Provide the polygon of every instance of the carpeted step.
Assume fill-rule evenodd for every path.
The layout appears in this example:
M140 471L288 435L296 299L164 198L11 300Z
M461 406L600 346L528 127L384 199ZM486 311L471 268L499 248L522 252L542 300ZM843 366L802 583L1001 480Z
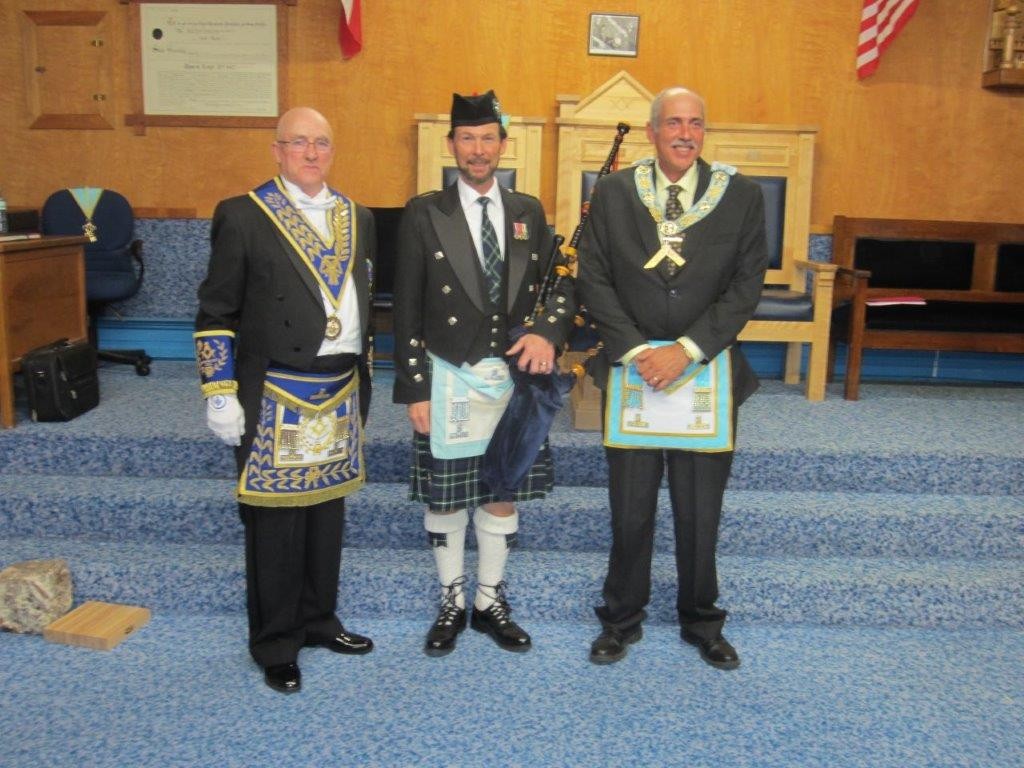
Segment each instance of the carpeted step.
M1006 417L1021 410L1024 394L1020 389L874 386L872 397L856 402L833 399L810 404L793 388L766 381L761 392L743 406L731 487L735 490L947 494L1024 495L1024 420ZM149 377L139 378L130 370L101 369L101 406L68 423L37 424L20 419L16 429L0 432L0 472L8 474L47 474L227 479L235 475L232 452L207 431L193 368L187 363L160 363ZM365 456L370 481L406 483L410 456L409 429L404 407L390 403L391 375L376 376ZM557 416L550 435L558 482L563 485L605 487L607 474L598 433L572 431L565 408Z
M959 453L954 450L919 451L839 452L814 453L801 449L739 447L735 456L730 487L737 490L784 491L834 491L894 493L1024 495L1024 458L993 453ZM55 430L29 432L30 427L51 427L55 425L29 425L22 434L0 433L0 474L51 474L57 471L68 476L101 476L230 479L236 475L231 450L202 432L194 437L165 435L148 437L120 437L92 434L63 434ZM566 445L551 437L557 484L605 488L607 480L603 449L596 443ZM404 483L408 480L410 447L407 439L373 435L372 428L364 454L368 480L380 483Z
M725 556L718 561L723 605L742 620L839 625L946 627L998 626L1024 628L1024 563L1012 560L978 560L870 558L793 558ZM0 564L45 557L66 557L71 567L77 600L93 599L143 605L157 611L228 612L244 610L244 583L242 547L229 544L114 544L64 539L0 539ZM430 553L425 549L347 549L343 556L340 601L344 615L357 617L428 616L433 612L438 592ZM521 551L511 559L508 576L516 615L534 619L586 620L597 603L607 558L604 554ZM655 555L650 613L654 622L674 621L675 569L671 554ZM471 556L466 568L474 570Z
M807 556L1024 558L1024 498L997 496L962 496L793 492L727 491L720 538L721 554ZM241 543L242 535L230 480L139 478L96 478L0 475L0 527L8 536L75 537L105 541L193 543ZM598 488L557 488L548 499L521 505L521 549L606 552L610 542L606 492ZM424 544L421 504L409 501L405 484L372 483L349 498L346 543L349 547L414 549ZM674 546L667 490L661 492L657 533L657 550L671 552Z

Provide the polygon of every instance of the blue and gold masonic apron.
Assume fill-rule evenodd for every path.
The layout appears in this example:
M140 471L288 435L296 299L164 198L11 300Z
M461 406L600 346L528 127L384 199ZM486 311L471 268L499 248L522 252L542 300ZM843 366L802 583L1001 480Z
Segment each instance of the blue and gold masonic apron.
M257 428L237 489L238 501L255 506L304 506L342 497L361 487L365 481L359 401L359 376L355 368L340 374L307 372L272 367L266 372ZM338 311L345 280L350 279L356 247L355 207L350 200L332 190L337 202L329 215L331 238L327 242L292 204L277 177L250 193L300 256L335 311L328 317L326 337L333 340L342 333Z

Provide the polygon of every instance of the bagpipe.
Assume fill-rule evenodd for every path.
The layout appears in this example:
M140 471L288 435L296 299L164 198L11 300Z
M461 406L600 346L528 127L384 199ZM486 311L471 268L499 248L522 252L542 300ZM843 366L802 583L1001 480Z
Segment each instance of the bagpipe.
M514 386L510 400L493 433L482 461L480 474L498 501L510 501L525 478L548 434L555 415L562 406L562 399L585 373L584 364L575 364L570 372L555 371L535 374L520 371L514 360L509 367ZM531 329L538 318L544 313L547 302L565 279L575 279L578 263L578 247L589 213L589 200L582 203L580 220L568 244L564 245L564 237L555 234L551 257L533 310L528 320L510 332L510 342L514 343ZM598 172L598 179L610 173L614 166L622 141L631 128L628 124L619 122L611 149L604 164ZM578 330L588 326L584 311L582 307L573 321ZM592 357L601 346L598 341L587 353Z
M568 244L563 247L564 238L556 234L552 257L549 262L548 269L541 287L531 320L526 325L532 324L533 320L542 313L547 301L565 277L575 278L578 259L578 246L586 223L589 216L590 204L589 200L584 200L581 206L581 217ZM598 179L609 174L615 166L618 153L625 136L631 129L627 123L619 122L616 128L616 134L609 153L597 175Z

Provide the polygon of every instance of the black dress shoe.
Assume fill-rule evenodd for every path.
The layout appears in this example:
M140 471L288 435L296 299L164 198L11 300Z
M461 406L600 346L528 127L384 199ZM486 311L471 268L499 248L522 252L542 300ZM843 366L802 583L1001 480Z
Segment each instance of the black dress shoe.
M511 610L507 602L505 582L501 581L494 589L497 598L489 607L483 610L474 607L472 611L471 625L474 630L490 635L502 649L518 652L523 652L531 649L531 638L521 627L511 620L510 615Z
M343 629L335 636L326 640L307 641L306 645L326 648L336 653L354 655L366 654L372 651L374 647L371 639L361 635L349 632Z
M298 692L301 688L301 671L296 663L287 663L269 666L264 669L266 685L279 692L288 694Z
M686 642L697 647L703 660L715 668L726 670L734 669L740 666L739 656L731 644L720 634L711 639L707 639L683 629L680 636Z
M590 654L590 661L597 664L608 664L616 662L625 657L629 645L638 641L642 638L642 628L639 624L634 627L623 631L610 628L605 628L592 644Z
M436 620L428 632L424 649L426 654L430 656L444 656L454 650L457 637L466 628L466 613L465 609L457 607L454 602L444 601Z

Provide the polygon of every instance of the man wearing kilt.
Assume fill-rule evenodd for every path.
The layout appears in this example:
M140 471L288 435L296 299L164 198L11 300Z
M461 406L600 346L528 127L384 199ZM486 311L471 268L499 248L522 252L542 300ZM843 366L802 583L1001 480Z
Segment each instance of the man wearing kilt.
M433 657L450 653L467 622L463 557L466 532L471 512L478 546L478 574L470 624L506 650L529 650L531 637L511 619L504 577L506 560L518 529L518 514L513 503L543 497L553 486L552 462L546 440L512 501L499 501L479 475L483 453L511 395L512 384L505 356L517 356L518 369L534 374L552 371L556 352L570 333L575 308L569 284L554 294L527 333L510 346L509 328L531 319L554 246L542 207L537 198L498 187L494 174L506 146L506 124L492 90L481 96L453 96L448 146L458 166L459 179L445 190L420 195L407 203L400 228L394 292L395 366L394 402L406 404L415 436L410 498L426 503L425 526L435 559L442 592L440 611L426 638L425 652Z
M244 526L250 651L270 688L288 694L299 690L302 682L296 657L303 646L320 646L341 654L365 654L374 648L370 639L345 630L335 614L344 522L344 497L364 485L363 426L369 405L370 301L376 240L371 212L328 187L325 182L335 151L330 125L318 111L297 107L281 116L272 150L281 174L246 194L220 202L214 213L211 231L212 247L207 276L200 287L195 341L209 428L224 442L235 447L239 476L236 493Z

